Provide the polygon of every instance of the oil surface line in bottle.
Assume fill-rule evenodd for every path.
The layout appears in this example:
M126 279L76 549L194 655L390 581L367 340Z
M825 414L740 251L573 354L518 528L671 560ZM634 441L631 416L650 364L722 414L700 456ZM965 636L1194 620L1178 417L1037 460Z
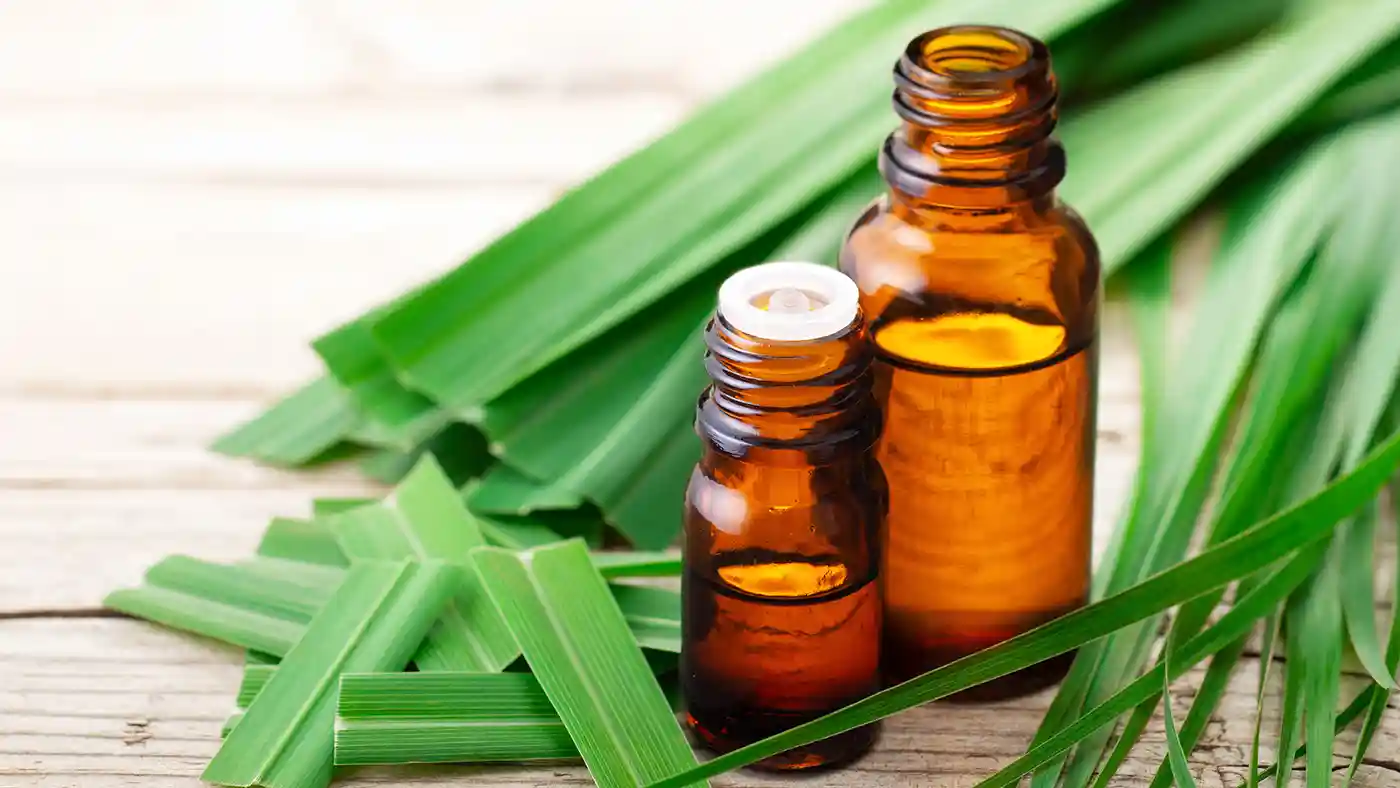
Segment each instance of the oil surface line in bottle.
M873 452L880 423L854 283L834 269L807 263L771 263L738 272L721 286L718 311L707 331L706 365L713 382L699 400L696 425L705 449L688 487L684 539L682 682L689 723L701 745L725 752L816 718L878 691L881 608L878 584L878 535L885 508L884 482ZM870 748L877 730L869 726L766 759L760 768L791 770L848 763Z
M1082 220L1054 196L1067 167L1064 151L1055 138L1057 89L1044 43L1005 28L963 26L935 30L914 39L896 65L894 107L904 124L887 138L878 161L890 190L858 219L843 248L840 267L858 284L885 422L878 452L891 496L882 566L886 681L901 681L1019 634L1084 604L1089 593L1100 267L1096 245ZM1072 657L1067 655L976 689L963 698L1006 696L1036 689L1061 678Z

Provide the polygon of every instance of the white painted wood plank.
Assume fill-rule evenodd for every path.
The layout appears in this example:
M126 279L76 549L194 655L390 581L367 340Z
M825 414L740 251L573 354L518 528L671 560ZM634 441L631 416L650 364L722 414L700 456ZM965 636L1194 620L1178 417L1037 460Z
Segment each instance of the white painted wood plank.
M604 0L584 4L563 0L530 0L510 4L485 0L304 0L145 0L116 4L95 0L16 0L0 5L0 23L7 45L0 49L0 102L123 101L239 95L383 95L428 91L474 92L503 90L689 92L708 94L727 86L792 49L863 5L862 0Z
M250 98L183 102L157 105L86 103L17 108L0 111L0 178L51 182L56 179L80 182L195 180L277 187L286 182L350 188L385 184L405 186L462 183L529 183L557 189L576 183L670 129L685 115L692 102L663 96L614 96L552 97L481 96L408 99L358 97L314 100ZM22 190L31 184L4 182L4 188Z
M564 0L533 0L527 3L459 2L452 0L335 0L328 11L340 31L378 56L383 84L462 88L466 86L570 91L682 90L692 95L711 95L766 66L867 4L864 0L615 0L581 3Z
M5 46L0 47L0 95L6 98L107 100L149 93L181 95L214 92L290 92L324 91L348 86L355 53L328 33L307 4L266 0L127 0L118 4L96 0L25 0L0 4L0 30L4 31Z
M215 490L5 490L0 496L0 613L95 608L109 590L138 583L145 569L168 554L182 553L217 561L230 561L251 555L268 520L274 516L308 516L312 497L364 495L375 490L370 485L321 482L294 489L245 491Z
M306 344L314 337L466 259L469 253L543 205L551 195L539 189L258 188L197 185L102 185L61 183L0 192L0 389L68 387L168 388L179 384L203 391L229 387L270 396L317 372L320 366Z
M286 471L216 454L206 449L215 437L259 413L262 403L245 399L184 401L161 399L53 399L42 398L0 399L0 483L0 489L57 490L293 490L306 491L318 487L369 489L351 462L305 471Z

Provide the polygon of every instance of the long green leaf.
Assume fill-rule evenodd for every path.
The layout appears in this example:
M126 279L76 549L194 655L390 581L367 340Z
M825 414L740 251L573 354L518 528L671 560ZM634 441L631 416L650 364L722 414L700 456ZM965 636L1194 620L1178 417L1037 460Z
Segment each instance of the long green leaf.
M592 563L582 542L572 541L519 553L493 548L479 548L473 554L481 570L488 592L499 606L521 646L530 667L554 705L599 786L636 787L696 765L694 756L661 690L628 631L627 622Z
M1392 690L1379 686L1373 685L1374 694L1367 704L1366 714L1344 782L1344 786L1349 785L1363 761L1387 711ZM1385 653L1385 664L1390 675L1400 677L1400 630L1400 561L1392 561L1393 578L1392 587L1395 594L1391 601L1392 609L1388 641ZM1395 524L1400 525L1400 516L1392 513Z
M1400 463L1400 434L1390 438L1356 468L1304 503L1254 526L1215 547L1116 594L1003 643L880 692L826 716L719 757L698 768L659 782L657 786L682 785L769 757L780 752L868 724L898 712L1036 664L1264 568L1300 548L1327 537L1336 523L1370 499Z
M1178 788L1197 788L1197 784L1190 772L1187 754L1178 735L1171 705L1170 682L1164 678L1171 675L1170 654L1173 645L1170 641L1166 644L1163 669L1164 679L1161 696L1165 730L1171 773Z
M309 788L329 784L332 768L335 688L341 672L390 671L403 669L450 593L456 569L447 565L367 563L353 566L330 602L319 612L302 640L290 651L207 766L201 779L224 785L275 788Z
M1259 673L1255 698L1256 702L1255 720L1252 739L1249 772L1246 785L1250 788L1257 788L1261 778L1259 769L1264 710L1264 704L1273 663L1274 649L1278 640L1281 617L1276 611L1265 618L1259 660Z
M277 656L285 655L303 635L304 624L193 595L152 586L141 587L117 590L107 595L103 602L104 607L170 627L222 641L229 644Z
M212 446L215 451L234 456L248 457L274 465L297 466L312 462L346 439L358 423L358 417L345 391L331 378L325 377L313 381L285 398L254 420L217 439Z
M1370 685L1360 692L1345 709L1338 713L1335 725L1333 729L1333 736L1339 734L1367 708L1382 691L1375 685ZM1278 772L1278 764L1274 764L1259 773L1255 784L1273 777ZM1291 763L1306 755L1308 745L1304 744L1294 750L1293 755L1287 762Z

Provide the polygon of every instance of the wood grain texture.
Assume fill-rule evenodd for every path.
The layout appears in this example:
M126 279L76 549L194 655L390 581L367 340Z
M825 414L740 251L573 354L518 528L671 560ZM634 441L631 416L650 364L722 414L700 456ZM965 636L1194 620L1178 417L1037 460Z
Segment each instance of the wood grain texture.
M0 463L0 788L186 788L195 785L231 706L242 655L221 646L102 613L97 607L108 589L137 582L146 566L173 552L226 561L249 553L270 516L306 514L312 497L372 494L378 489L344 467L292 474L216 457L203 449L211 438L319 369L305 342L393 294L443 271L598 168L661 132L702 101L810 38L860 0L525 0L509 3L480 0L14 0L0 4ZM879 750L855 769L816 777L809 786L969 786L1024 749L1048 695L997 706L923 708L889 721ZM1119 304L1110 304L1105 324L1096 523L1099 544L1129 496L1139 436L1137 367ZM1256 663L1247 660L1191 762L1203 787L1233 788L1244 773ZM353 770L343 785L587 785L581 768L547 767ZM1400 721L1393 710L1358 784L1367 788L1400 785ZM1161 727L1155 724L1117 783L1144 786L1162 752ZM744 773L723 778L721 785L776 786L787 783ZM1193 680L1186 680L1174 700L1188 703Z
M21 784L97 786L191 786L218 742L218 733L240 676L240 653L132 620L68 620L0 621L0 642L13 643L0 657L0 780L28 780ZM1050 696L1044 693L1026 699L982 706L931 705L886 721L878 749L852 769L813 776L802 784L819 787L968 786L1022 752ZM1208 742L1193 754L1193 772L1203 787L1234 788L1247 766L1257 664L1246 663L1208 730ZM526 767L452 767L346 770L339 785L450 785L468 781L502 787L590 783L582 769L563 765ZM1375 762L1362 773L1361 788L1395 785L1400 773L1380 754L1400 751L1400 734L1389 725L1374 746ZM1161 728L1154 724L1116 785L1141 785L1165 750ZM717 785L775 787L791 782L744 772L717 780ZM1181 682L1174 699L1183 715L1195 676ZM1346 690L1354 693L1360 679L1351 676ZM1352 739L1343 738L1338 752L1346 753Z

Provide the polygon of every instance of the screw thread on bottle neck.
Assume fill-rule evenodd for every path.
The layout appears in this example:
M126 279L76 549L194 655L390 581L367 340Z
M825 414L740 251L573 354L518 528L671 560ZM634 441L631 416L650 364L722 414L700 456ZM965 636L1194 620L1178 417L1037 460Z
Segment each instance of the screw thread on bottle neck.
M900 201L954 209L990 209L1049 196L1065 175L1064 149L1051 136L1056 125L1058 91L1045 44L1033 38L1005 28L960 25L931 31L913 39L895 67L894 108L904 122L885 142L880 159L881 171Z

